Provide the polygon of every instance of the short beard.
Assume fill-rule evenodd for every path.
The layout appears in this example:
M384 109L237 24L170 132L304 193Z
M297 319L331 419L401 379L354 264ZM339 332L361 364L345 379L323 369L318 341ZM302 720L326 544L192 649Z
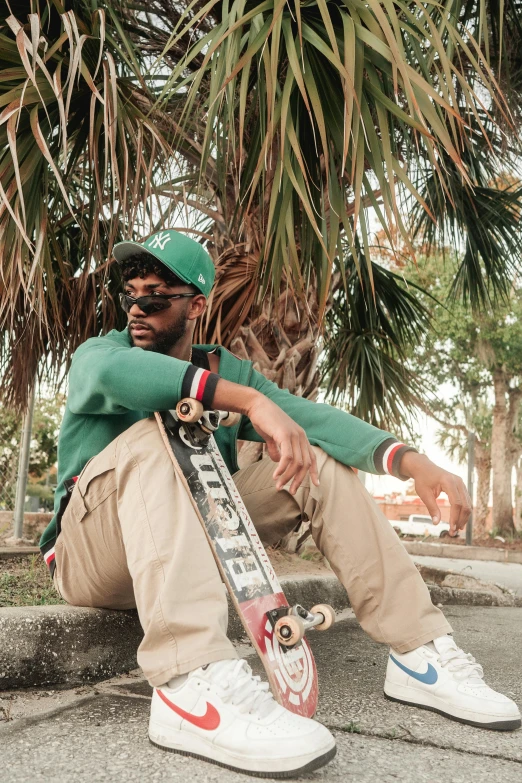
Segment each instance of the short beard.
M172 348L185 336L187 329L187 322L186 315L184 312L178 320L167 329L160 332L153 330L155 341L146 347L135 343L132 335L132 331L128 329L131 342L134 347L139 347L147 351L168 355Z

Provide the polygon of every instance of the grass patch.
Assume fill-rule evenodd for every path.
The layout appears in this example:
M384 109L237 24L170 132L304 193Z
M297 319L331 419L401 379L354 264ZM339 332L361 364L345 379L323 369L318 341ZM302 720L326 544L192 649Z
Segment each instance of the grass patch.
M357 722L353 721L349 721L351 722L342 727L342 731L349 733L357 733L357 734L361 733L361 728L360 726Z
M324 556L318 551L316 552L312 551L308 551L299 555L300 558L311 562L324 562Z
M41 555L34 554L32 555L0 560L0 607L13 607L56 604L65 604L55 589L48 569Z

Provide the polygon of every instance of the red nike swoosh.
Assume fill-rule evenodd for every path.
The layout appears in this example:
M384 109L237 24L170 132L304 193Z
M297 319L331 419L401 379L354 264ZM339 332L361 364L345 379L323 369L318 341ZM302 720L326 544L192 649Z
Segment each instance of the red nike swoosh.
M182 709L170 701L161 690L157 689L155 690L164 703L177 714L197 727L209 731L215 730L220 725L220 716L217 710L214 706L207 702L207 706L206 713L201 716L196 716Z

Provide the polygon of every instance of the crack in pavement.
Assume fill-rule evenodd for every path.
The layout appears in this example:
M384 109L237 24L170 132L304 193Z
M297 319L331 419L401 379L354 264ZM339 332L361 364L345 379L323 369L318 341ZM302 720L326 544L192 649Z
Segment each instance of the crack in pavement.
M59 706L45 712L32 716L26 716L19 718L12 719L4 726L0 726L0 734L5 735L12 734L31 726L76 708L98 698L100 694L89 694L78 699L68 704Z
M407 728L399 724L399 728L402 728L405 733L401 736L394 736L387 730L380 732L373 730L363 728L351 729L344 729L338 725L334 725L324 724L333 734L340 733L344 735L349 734L356 734L362 736L366 736L388 741L396 741L436 748L437 749L451 750L473 756L491 758L513 762L522 764L522 760L516 757L503 755L491 752L483 752L462 748L450 743L437 742L417 737Z

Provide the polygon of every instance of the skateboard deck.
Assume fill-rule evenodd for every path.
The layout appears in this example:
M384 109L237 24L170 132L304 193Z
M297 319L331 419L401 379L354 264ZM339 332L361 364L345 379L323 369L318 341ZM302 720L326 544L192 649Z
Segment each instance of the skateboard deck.
M187 425L177 419L169 412L156 412L155 416L174 467L188 491L205 532L221 574L245 629L265 668L273 694L277 701L292 712L311 718L316 710L318 695L318 681L314 658L306 639L291 648L283 647L278 641L266 613L288 604L277 577L245 506L212 436L203 444L195 444L186 431Z

